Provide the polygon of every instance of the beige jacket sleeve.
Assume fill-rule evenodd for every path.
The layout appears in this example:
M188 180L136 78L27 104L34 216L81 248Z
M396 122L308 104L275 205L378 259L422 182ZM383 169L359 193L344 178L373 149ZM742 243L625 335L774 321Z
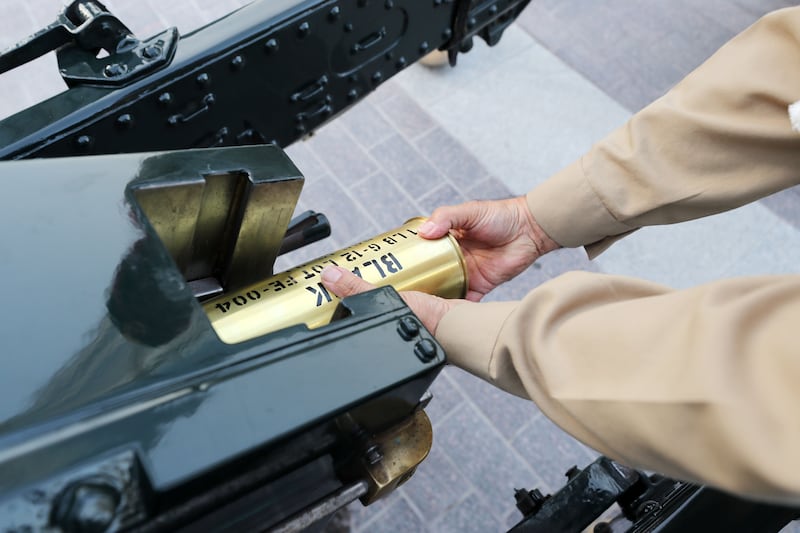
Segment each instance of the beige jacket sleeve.
M570 273L540 285L519 302L456 305L441 321L436 332L451 362L515 394L532 398L552 420L588 445L624 463L774 501L800 504L800 339L795 333L800 326L800 274L725 280L680 292L642 280L588 273ZM771 13L728 44L660 100L637 114L628 124L596 145L587 155L527 195L531 211L551 237L565 246L585 246L594 255L621 236L644 225L672 223L728 210L800 182L800 134L791 130L786 106L800 98L800 7Z

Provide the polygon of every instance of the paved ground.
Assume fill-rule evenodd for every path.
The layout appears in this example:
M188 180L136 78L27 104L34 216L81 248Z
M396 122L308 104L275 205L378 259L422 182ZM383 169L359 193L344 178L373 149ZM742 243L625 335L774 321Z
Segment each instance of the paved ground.
M481 45L460 59L458 68L434 70L415 65L380 87L375 93L309 139L287 149L308 179L299 207L324 211L333 223L333 237L285 260L287 266L394 227L411 216L428 213L437 206L475 198L499 198L524 192L581 154L594 142L665 91L733 35L768 10L793 3L779 0L706 1L674 0L670 2L617 0L589 3L578 0L535 0L494 50ZM565 469L590 462L595 454L560 431L529 402L509 396L456 369L448 367L432 387L435 398L429 409L436 436L431 456L401 491L369 508L351 506L351 524L354 532L502 531L520 519L513 502L513 487L537 487L552 491L561 486ZM538 283L568 270L583 269L634 275L680 287L731 275L796 271L800 256L800 190L791 190L733 212L673 228L652 228L638 232L590 263L581 250L565 250L545 258L513 282L489 295L497 300L518 298ZM106 3L138 34L145 37L168 25L177 25L185 33L245 2L237 1L186 0L171 2L111 0ZM6 115L61 90L52 57L0 78L0 115ZM43 0L6 0L0 10L0 44L5 46L51 20L59 4Z

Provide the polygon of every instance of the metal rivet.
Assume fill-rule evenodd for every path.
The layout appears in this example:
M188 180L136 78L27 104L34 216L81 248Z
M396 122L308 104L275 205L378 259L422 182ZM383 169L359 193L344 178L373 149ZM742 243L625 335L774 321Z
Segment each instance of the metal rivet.
M238 71L243 69L245 65L245 61L243 57L240 55L236 55L231 61L231 68L234 70Z
M278 41L274 38L272 38L265 42L265 49L266 49L268 53L273 53L277 51L279 47Z
M346 23L343 28L344 32L345 32L349 33L353 31L354 27L352 23Z
M387 61L391 61L394 57L394 53L390 51L385 53L385 56L384 56Z
M378 84L380 83L383 77L381 72L379 71L378 71L373 74L372 78L373 83L377 85Z
M475 17L470 17L467 22L467 26L469 29L474 28L474 27L477 23L477 21Z
M302 133L306 132L306 127L302 124L300 124L296 126L296 132L298 133Z
M123 129L130 129L133 125L133 118L131 114L126 113L119 116L116 121L117 126Z
M436 345L429 339L423 339L416 343L414 350L415 355L423 362L428 363L436 357L437 351Z
M351 89L347 94L348 100L352 101L356 99L358 96L358 91L355 89Z
M422 54L426 53L429 49L429 45L427 41L424 41L420 44L419 49L420 53Z
M359 8L360 7L366 7L368 3L368 0L358 0L357 4Z
M399 320L397 331L403 340L409 341L420 334L420 327L418 322L413 317L405 316Z
M443 4L443 0L434 0L434 7L438 7L442 5Z
M307 36L309 34L310 30L310 24L307 22L302 22L298 27L298 36L302 38Z
M496 4L494 4L490 6L489 11L491 14L495 14L498 12L498 8Z
M403 56L402 56L397 60L396 64L397 68L403 68L406 66L407 62L406 58Z
M93 137L86 135L81 135L76 139L76 143L79 148L83 149L87 149L91 147L93 143Z
M168 105L172 102L173 98L170 92L165 92L161 94L160 94L158 98L158 102L164 106Z
M384 3L385 9L389 10L393 8L394 7L394 3L393 0L385 0L385 5Z
M127 66L122 64L116 63L111 63L113 64L106 65L103 72L106 77L110 78L114 78L119 77L123 75L127 72Z
M338 19L340 15L340 9L338 6L334 6L329 12L328 16L328 20L332 22Z
M442 38L446 40L449 40L452 36L452 30L449 28L445 28L442 32Z
M210 76L206 73L202 73L197 76L196 81L199 85L204 87L209 85L211 82Z
M167 122L170 126L175 126L179 123L180 119L180 115L170 115L172 116L168 117Z
M355 83L359 81L359 78L357 74L351 74L348 78L351 83Z

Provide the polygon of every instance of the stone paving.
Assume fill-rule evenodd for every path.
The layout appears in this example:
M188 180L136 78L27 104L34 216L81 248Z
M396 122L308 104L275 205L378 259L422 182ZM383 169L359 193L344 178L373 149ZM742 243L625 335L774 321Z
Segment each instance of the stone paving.
M297 208L323 211L332 222L333 237L282 258L277 268L290 266L396 226L412 216L427 214L437 206L478 198L500 198L522 193L570 161L685 74L724 41L770 6L722 6L713 38L696 31L684 35L687 40L653 57L667 66L643 80L636 80L637 42L655 38L645 22L650 11L671 11L664 24L691 29L703 22L653 2L605 2L589 9L575 0L535 0L494 50L479 44L460 60L457 69L428 69L417 64L380 86L373 94L311 137L286 149L308 180ZM448 366L432 387L434 398L428 410L434 426L434 449L413 478L392 496L367 508L350 505L350 522L353 532L434 532L503 531L521 518L514 506L513 489L522 486L552 491L562 486L567 468L590 463L596 454L558 429L530 402L508 395L457 369ZM592 263L580 249L554 252L488 297L494 300L518 299L533 286L567 271L579 269L630 274L680 286L701 282L707 277L741 273L791 271L800 260L800 192L794 189L715 222L702 222L679 234L646 230L616 246ZM171 2L111 0L105 3L137 34L144 37L175 24L184 34L246 3L238 0L184 0ZM0 77L0 116L6 116L62 89L52 56ZM6 0L0 8L0 46L6 46L52 20L60 5L46 0ZM664 268L666 256L658 252L671 245L691 246L695 257L680 268ZM729 246L726 229L733 224L742 254L717 259ZM587 29L600 32L598 56L585 36ZM597 30L602 16L621 30ZM746 230L768 227L768 234Z

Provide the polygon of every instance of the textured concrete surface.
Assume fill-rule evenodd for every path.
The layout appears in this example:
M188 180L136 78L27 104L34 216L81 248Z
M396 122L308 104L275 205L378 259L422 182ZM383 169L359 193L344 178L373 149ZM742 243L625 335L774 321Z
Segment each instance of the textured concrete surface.
M286 150L308 179L298 209L314 209L327 213L335 231L330 239L281 258L278 267L287 267L395 226L411 216L428 213L436 207L475 198L499 198L522 193L570 161L637 110L661 94L730 37L767 10L791 3L777 0L697 3L617 0L590 4L579 0L535 0L493 50L480 43L452 69L429 69L415 64L305 142L297 143ZM392 496L365 509L358 504L349 507L353 532L502 531L520 519L512 498L515 486L558 490L570 465L588 465L595 454L550 423L531 402L510 396L457 369L448 367L433 385L434 399L428 410L434 425L434 448L415 476ZM563 250L550 255L488 297L493 300L517 299L538 284L568 270L581 269L634 275L681 287L724 276L795 271L800 257L800 192L791 190L737 211L676 228L650 228L633 234L591 263L581 250ZM186 33L245 3L238 0L180 0L173 2L110 0L106 4L139 35L147 36L173 24ZM0 78L0 116L5 116L63 89L52 55ZM47 0L6 0L0 8L0 46L6 46L52 20L60 4Z

